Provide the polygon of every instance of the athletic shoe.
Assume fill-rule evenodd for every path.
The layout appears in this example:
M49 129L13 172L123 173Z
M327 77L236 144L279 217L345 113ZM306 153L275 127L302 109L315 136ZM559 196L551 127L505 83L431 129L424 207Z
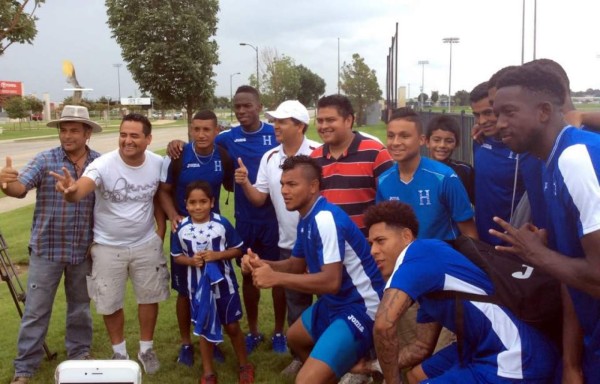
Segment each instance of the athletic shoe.
M285 335L281 333L277 333L273 335L271 339L272 343L272 348L274 352L279 353L287 353L287 339Z
M224 363L226 358L222 351L218 346L217 344L214 345L213 354L213 358L216 362L220 363Z
M139 352L138 355L138 359L141 363L144 369L147 374L153 374L157 372L160 367L160 363L155 353L151 347L145 353Z
M247 364L239 367L239 384L253 384L254 382L254 368L252 364Z
M30 379L30 377L18 376L14 376L11 382L11 384L28 384Z
M194 349L193 345L189 344L183 344L181 346L177 360L178 363L183 364L187 366L193 366L194 362Z
M253 333L248 333L245 338L246 349L248 354L252 353L258 346L259 344L263 342L264 336L260 333L256 335L251 334Z
M126 353L126 355L119 354L121 353L114 352L111 358L113 360L128 360L129 358L129 357Z
M94 360L94 359L89 352L86 352L81 355L73 359L74 360Z
M290 364L279 373L282 375L291 378L295 377L301 368L303 364L298 358L294 358Z
M200 384L217 384L218 382L217 377L215 374L211 374L207 376L203 376L200 381Z
M373 383L373 379L369 376L365 374L360 374L348 373L343 376L339 382L339 384L368 384Z

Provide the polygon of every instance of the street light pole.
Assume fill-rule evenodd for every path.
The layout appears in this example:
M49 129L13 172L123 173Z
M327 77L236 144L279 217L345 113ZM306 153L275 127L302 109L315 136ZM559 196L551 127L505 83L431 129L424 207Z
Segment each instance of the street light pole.
M233 120L233 101L232 84L232 80L233 76L238 75L241 73L239 72L231 74L230 75L230 122L234 121Z
M448 111L451 112L451 89L452 67L452 45L455 44L459 43L459 38L455 37L451 37L447 38L443 38L443 43L447 43L450 45L450 49L449 70L449 82L448 101Z
M113 67L117 68L118 80L118 101L120 107L121 105L121 95L120 76L120 67L122 67L122 63L116 63L112 65L114 66Z
M421 89L419 97L419 105L421 110L422 110L424 105L422 104L424 103L422 95L423 95L424 91L424 66L430 63L426 60L421 60L423 61L418 61L418 64L422 66L422 78Z
M259 70L259 53L258 46L250 45L252 44L244 43L243 42L238 44L241 46L246 46L250 47L255 50L256 54L256 75L257 89L260 93L260 89Z

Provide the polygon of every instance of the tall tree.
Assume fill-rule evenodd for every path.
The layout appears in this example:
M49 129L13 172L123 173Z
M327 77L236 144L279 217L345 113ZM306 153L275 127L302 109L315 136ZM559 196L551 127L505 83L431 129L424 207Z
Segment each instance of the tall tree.
M127 67L143 92L148 92L161 102L163 108L186 108L189 124L195 110L212 102L215 87L213 66L219 63L217 52L218 45L214 39L217 24L218 0L183 0L175 1L153 0L106 0L109 25L115 38L121 47L123 60L127 63Z
M376 75L375 70L371 70L362 57L356 52L352 57L353 61L349 64L344 63L341 74L341 88L351 101L356 113L356 122L357 126L363 125L366 120L366 110L369 105L380 100L382 96L382 92L379 87Z
M458 90L453 97L453 101L454 105L460 106L464 106L469 105L469 92L468 92L464 90Z
M43 111L43 107L44 107L42 100L38 99L37 97L33 96L29 95L31 96L25 96L23 99L26 104L27 108L27 109L33 113L39 113Z
M14 119L19 119L19 127L22 124L20 119L25 118L30 116L30 112L28 104L24 98L20 96L11 96L5 100L3 106L9 118Z
M39 19L34 15L36 11L45 0L0 0L0 56L2 56L7 48L14 43L21 44L27 43L31 44L37 33L35 22Z
M321 77L302 65L297 65L296 69L300 77L300 88L297 99L307 107L316 104L319 97L325 93L326 82Z
M433 104L437 103L437 102L439 99L439 91L432 91L431 96L431 100Z
M288 56L284 55L280 57L276 54L273 58L264 60L265 70L262 77L261 86L263 95L262 102L269 108L276 108L282 101L293 99L297 99L300 91L300 75L292 58Z

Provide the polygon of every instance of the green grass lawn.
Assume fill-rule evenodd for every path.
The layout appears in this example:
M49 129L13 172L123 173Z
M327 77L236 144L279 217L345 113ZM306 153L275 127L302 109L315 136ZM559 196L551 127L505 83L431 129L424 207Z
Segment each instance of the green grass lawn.
M176 364L179 345L178 329L175 314L175 294L170 299L160 304L160 311L155 336L155 348L161 362L161 370L153 376L144 375L144 383L197 383L200 376L201 368L199 350L196 356L196 364L191 368ZM292 360L289 355L279 355L270 351L270 335L273 325L271 291L263 291L259 312L259 322L261 330L266 336L267 341L260 346L249 358L256 367L256 383L287 383L278 373ZM33 205L0 215L0 229L8 245L8 252L13 263L25 271L28 260L27 248L33 212ZM0 332L0 382L9 382L13 373L12 361L16 354L16 343L20 320L6 283L0 281L0 317L3 321L4 332ZM52 381L54 370L59 363L66 359L64 344L65 302L62 284L58 291L54 306L54 311L46 341L51 351L59 353L56 361L44 361L31 383L48 383ZM137 354L139 336L136 315L136 305L132 288L128 287L125 306L126 320L126 336L129 354L133 357ZM101 316L97 315L92 308L94 323L93 355L97 358L110 358L112 352ZM228 360L224 363L216 365L221 383L237 383L237 363L228 338L222 345ZM221 194L221 210L223 215L233 220L233 196L229 196L229 203L225 204L229 193L224 190ZM383 139L385 135L385 125L381 123L373 126L359 127L360 131L370 133ZM319 140L314 126L309 128L308 135L311 139ZM248 330L245 317L241 322L242 330ZM168 235L165 244L165 255L168 255L169 240ZM25 273L20 278L23 285L27 284ZM242 281L238 269L238 282Z

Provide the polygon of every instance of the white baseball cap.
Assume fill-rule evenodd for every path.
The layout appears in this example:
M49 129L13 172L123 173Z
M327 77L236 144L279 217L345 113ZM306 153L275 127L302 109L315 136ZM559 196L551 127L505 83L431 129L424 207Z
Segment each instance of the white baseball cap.
M293 118L302 122L309 125L310 119L309 114L307 109L303 104L296 100L288 100L283 102L279 105L275 111L269 111L265 112L265 116L270 119L278 119Z

